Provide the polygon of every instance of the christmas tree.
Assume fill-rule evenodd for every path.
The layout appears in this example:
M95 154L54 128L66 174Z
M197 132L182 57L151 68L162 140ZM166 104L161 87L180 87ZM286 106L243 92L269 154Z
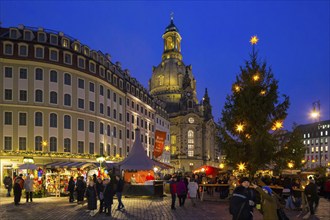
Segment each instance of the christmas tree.
M278 82L274 77L272 70L265 61L261 63L258 59L258 54L254 48L259 39L255 36L250 39L253 49L249 60L245 62L245 65L240 67L240 74L236 76L236 80L232 87L232 94L227 96L221 118L219 122L220 132L219 136L222 151L226 156L226 162L235 168L239 164L244 163L251 174L260 169L264 169L266 164L270 164L276 151L277 142L271 133L275 130L280 129L287 115L287 110L289 106L289 99L286 95L280 96L278 90Z

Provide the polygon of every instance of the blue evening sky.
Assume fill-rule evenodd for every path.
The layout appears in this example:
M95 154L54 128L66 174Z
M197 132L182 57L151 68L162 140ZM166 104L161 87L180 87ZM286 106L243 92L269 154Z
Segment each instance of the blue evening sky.
M219 119L227 94L231 93L231 86L239 72L239 68L249 56L251 49L249 40L252 35L257 35L260 40L256 48L260 51L258 56L272 67L275 77L279 82L279 93L289 95L291 103L285 123L285 128L291 129L293 122L300 124L314 122L309 116L314 101L320 100L321 104L322 120L330 119L329 105L330 83L329 59L330 25L329 9L330 5L329 1L275 1L271 2L255 1L162 1L153 2L145 1L2 1L0 3L0 20L4 28L22 24L26 26L40 27L60 31L79 40L93 49L111 54L113 62L120 61L124 69L129 69L132 76L136 78L147 88L152 72L152 66L158 65L161 61L163 42L161 37L170 21L170 13L174 11L174 22L178 28L182 37L182 48L183 60L185 64L192 64L194 75L197 81L197 96L201 99L207 86L213 109L213 114L216 121Z

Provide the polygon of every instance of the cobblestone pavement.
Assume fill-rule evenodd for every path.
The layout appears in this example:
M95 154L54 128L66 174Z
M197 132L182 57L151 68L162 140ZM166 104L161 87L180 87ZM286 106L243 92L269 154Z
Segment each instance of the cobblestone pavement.
M162 198L123 198L123 202L125 206L125 211L116 211L117 203L115 198L112 210L112 218L103 214L98 213L93 217L90 216L86 204L80 205L68 202L68 197L61 197L35 198L32 203L26 203L23 197L21 201L21 205L17 206L13 205L13 197L8 198L4 197L0 197L0 219L17 220L22 219L26 220L33 219L96 219L127 219L131 220L146 219L151 220L158 219L162 220L179 219L185 220L189 219L212 220L230 220L232 218L228 210L228 201L208 201L198 202L197 207L193 207L188 199L184 208L176 207L176 210L172 211L170 207L171 200L170 195ZM311 217L308 219L313 219L330 220L330 202L322 198L317 213L317 217ZM289 218L294 220L298 219L302 219L302 217L298 211L286 211ZM255 209L254 216L254 220L262 220L262 215Z

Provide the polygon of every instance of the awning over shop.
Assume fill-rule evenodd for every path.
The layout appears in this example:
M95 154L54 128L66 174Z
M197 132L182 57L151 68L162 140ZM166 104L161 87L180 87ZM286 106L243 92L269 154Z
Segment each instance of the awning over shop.
M78 169L83 169L88 167L93 168L97 168L97 165L95 163L87 162L69 162L61 161L59 162L54 162L46 165L46 168L54 169L59 168L75 169L80 168Z

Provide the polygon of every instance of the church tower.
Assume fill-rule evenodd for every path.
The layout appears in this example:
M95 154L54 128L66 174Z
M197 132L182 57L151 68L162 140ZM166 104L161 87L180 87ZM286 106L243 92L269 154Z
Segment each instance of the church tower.
M171 163L177 170L182 172L191 171L203 165L209 165L218 166L217 160L219 152L216 147L215 141L216 127L213 120L211 102L206 88L202 102L198 102L196 91L196 81L192 72L192 66L184 64L181 52L181 42L182 38L177 27L175 25L172 16L170 22L162 36L164 44L161 63L157 66L152 68L152 75L149 84L150 93L156 98L164 102L165 108L169 115L170 125L170 141Z
M196 82L194 77L192 73L192 69L191 65L187 66L183 63L182 59L181 48L181 42L182 38L177 27L175 25L172 16L170 23L166 28L164 33L162 37L164 45L163 48L162 60L160 64L153 68L153 73L151 78L149 82L149 87L151 95L156 96L161 100L167 103L166 108L167 112L171 113L179 111L180 105L180 101L183 95L185 95L182 89L183 80L187 71L189 78L191 82L191 97L196 105L197 104L196 91Z

